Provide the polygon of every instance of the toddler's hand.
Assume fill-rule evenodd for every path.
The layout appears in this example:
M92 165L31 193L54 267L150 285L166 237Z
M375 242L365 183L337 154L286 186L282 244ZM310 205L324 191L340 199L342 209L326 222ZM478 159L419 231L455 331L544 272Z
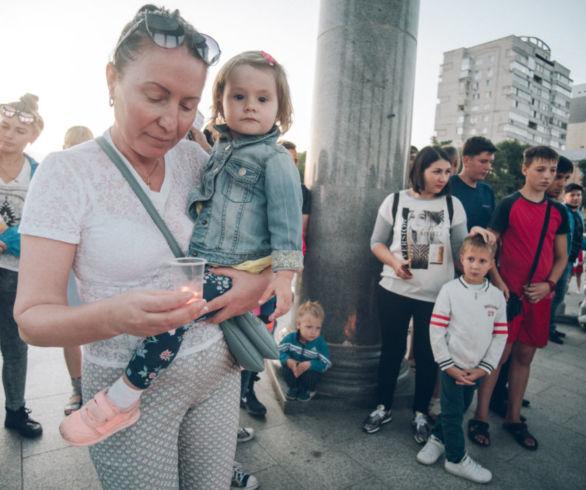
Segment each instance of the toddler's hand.
M286 360L286 365L295 375L296 368L298 363L294 359L290 358Z
M291 307L292 299L291 282L295 271L282 270L275 273L273 279L263 294L259 302L261 305L267 302L271 297L276 296L276 309L269 317L269 322L287 313Z
M309 361L305 361L300 363L299 363L297 367L297 377L298 377L305 373L311 366L311 362Z

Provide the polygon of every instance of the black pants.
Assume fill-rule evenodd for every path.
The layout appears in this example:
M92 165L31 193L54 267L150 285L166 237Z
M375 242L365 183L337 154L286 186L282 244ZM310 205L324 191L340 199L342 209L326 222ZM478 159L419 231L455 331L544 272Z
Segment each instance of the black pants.
M310 369L297 378L294 375L290 368L286 365L282 367L282 375L287 384L291 388L296 388L302 391L306 391L310 392L315 391L319 381L321 373Z
M415 377L415 394L413 404L413 410L427 414L430 401L436 382L437 368L430 345L429 326L434 303L413 299L393 293L379 286L378 291L378 302L382 343L378 375L378 403L384 405L387 410L391 408L401 363L406 351L406 343L410 319L413 317L414 328L413 349L416 366Z

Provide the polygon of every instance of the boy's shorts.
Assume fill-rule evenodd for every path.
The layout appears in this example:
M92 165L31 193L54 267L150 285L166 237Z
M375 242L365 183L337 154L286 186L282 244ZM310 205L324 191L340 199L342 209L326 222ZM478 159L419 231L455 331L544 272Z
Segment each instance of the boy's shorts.
M551 294L536 303L529 303L526 299L522 298L523 312L508 323L508 336L507 343L511 344L518 341L530 346L538 348L546 346L548 341L552 298Z

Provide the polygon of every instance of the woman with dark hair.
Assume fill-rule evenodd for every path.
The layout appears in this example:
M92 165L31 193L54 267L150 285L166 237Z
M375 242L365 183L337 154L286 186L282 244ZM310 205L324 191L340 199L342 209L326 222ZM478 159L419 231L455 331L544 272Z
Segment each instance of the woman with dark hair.
M38 165L36 161L24 152L27 145L34 142L40 134L44 126L43 120L39 114L37 105L38 97L27 93L18 101L0 105L0 344L3 360L2 375L6 410L5 427L16 431L23 437L36 437L42 435L42 429L39 423L29 417L29 410L25 408L24 398L27 366L27 346L20 338L13 314L17 285L20 251L20 239L19 226L24 202L31 179Z
M433 357L429 337L429 324L435 300L441 286L454 277L454 257L467 234L465 210L459 200L450 196L449 180L451 165L448 157L439 147L426 147L417 153L409 174L410 188L388 196L380 206L371 241L371 249L383 265L378 291L378 301L382 343L378 377L378 406L364 421L363 430L368 433L376 432L391 419L391 407L400 366L405 353L409 322L413 318L413 348L416 365L412 423L416 442L424 444L430 432L427 414L436 379L437 367ZM485 230L478 228L470 232L487 234Z
M83 398L90 401L101 389L119 379L140 340L187 325L207 311L221 310L207 322L202 321L185 331L181 349L170 366L142 397L138 422L90 448L90 454L103 488L228 488L230 484L238 423L239 370L216 323L254 308L269 283L271 272L255 275L232 269L216 269L232 279L232 290L211 302L193 301L191 293L170 291L168 265L174 256L165 239L123 176L95 140L49 155L40 168L27 199L22 226L23 250L15 315L23 338L29 343L45 346L83 346ZM185 211L189 193L197 184L208 155L197 145L184 139L195 118L209 66L219 58L219 47L212 38L198 32L176 12L147 5L124 28L105 72L115 124L102 135L148 196L183 250L187 249L193 226ZM87 411L87 422L103 432L135 410L116 407L101 396ZM82 306L67 306L67 279L72 266L77 278Z

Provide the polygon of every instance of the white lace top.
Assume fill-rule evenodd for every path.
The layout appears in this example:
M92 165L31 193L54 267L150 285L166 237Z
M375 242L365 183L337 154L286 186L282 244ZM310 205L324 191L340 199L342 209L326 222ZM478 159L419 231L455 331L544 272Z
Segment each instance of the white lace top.
M21 233L77 244L73 268L78 281L80 296L84 302L90 302L138 289L169 289L167 266L173 255L163 236L119 171L93 140L67 150L48 155L37 171L29 189L20 229ZM199 180L201 167L209 157L197 144L186 141L180 143L165 155L165 178L160 192L152 192L120 153L121 157L144 188L180 245L186 250L194 226L186 213L187 194ZM89 344L83 349L87 360L104 366L125 367L140 338L125 334ZM201 322L186 334L178 356L182 357L205 348L222 337L218 326ZM108 131L103 136L112 143Z

